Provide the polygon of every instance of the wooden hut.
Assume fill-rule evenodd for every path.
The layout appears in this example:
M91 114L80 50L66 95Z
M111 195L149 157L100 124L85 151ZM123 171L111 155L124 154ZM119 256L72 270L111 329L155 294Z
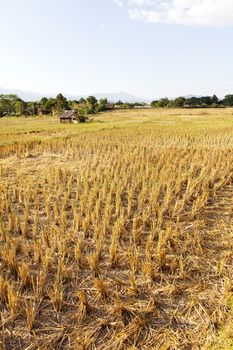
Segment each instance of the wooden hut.
M60 113L59 118L61 123L85 123L88 119L89 118L82 115L80 115L77 111L73 110L65 110Z

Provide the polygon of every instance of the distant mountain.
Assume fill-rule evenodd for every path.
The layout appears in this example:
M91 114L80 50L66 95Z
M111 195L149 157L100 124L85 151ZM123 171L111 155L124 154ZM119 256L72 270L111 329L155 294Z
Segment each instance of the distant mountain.
M132 103L137 102L144 102L149 103L150 101L149 99L145 99L133 96L124 92L120 92L118 93L97 93L93 94L98 100L102 98L106 98L110 101L113 102L117 102L119 101Z
M187 99L195 97L193 98L200 98L204 96L202 95L187 95L183 97L185 97Z
M123 92L118 92L120 93L93 93L92 95L96 97L98 100L102 98L107 98L109 101L114 102L120 101L125 102L133 103L134 102L150 102L150 100L139 98ZM36 92L19 90L20 89L9 89L1 88L0 86L0 94L15 94L25 101L35 101L39 100L43 97L54 97L58 94L57 93L45 94L41 94ZM74 99L78 100L82 97L86 98L89 95L72 95L65 93L63 93L64 96L69 99Z
M42 98L42 94L41 96L40 94L35 92L25 91L17 89L9 89L1 88L0 86L0 94L15 94L21 98L22 99L26 101L34 101L38 100Z
M194 98L192 97L198 98L200 98L206 95L194 95L190 94L188 95L183 95L185 96L181 95L175 97L173 96L168 97L170 96L166 97L170 100L174 100L179 97L184 97L185 99ZM162 98L164 97L161 97L158 99Z

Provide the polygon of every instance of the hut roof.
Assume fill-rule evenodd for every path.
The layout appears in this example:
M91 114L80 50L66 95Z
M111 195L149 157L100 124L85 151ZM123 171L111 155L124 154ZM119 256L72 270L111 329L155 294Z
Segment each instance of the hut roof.
M60 119L74 119L78 117L77 113L75 112L77 111L71 110L64 110L64 112L63 110L59 116Z
M75 121L84 122L90 119L86 116L82 116L84 115L79 114L79 112L75 110L65 110L61 112L59 116L60 120L64 120Z

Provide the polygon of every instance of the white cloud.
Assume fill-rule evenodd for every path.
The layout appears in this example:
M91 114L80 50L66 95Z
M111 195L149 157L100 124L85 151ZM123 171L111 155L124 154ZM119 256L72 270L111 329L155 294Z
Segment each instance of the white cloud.
M118 5L126 8L129 14L130 18L155 23L176 24L198 26L204 26L221 27L233 25L233 0L115 0Z
M100 25L100 29L105 30L107 27L106 23L101 23Z
M124 1L122 0L114 0L117 5L121 7L125 6L124 5Z

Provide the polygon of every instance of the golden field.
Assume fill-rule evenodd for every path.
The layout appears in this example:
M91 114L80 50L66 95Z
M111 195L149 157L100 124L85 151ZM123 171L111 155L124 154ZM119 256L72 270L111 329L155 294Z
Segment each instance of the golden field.
M0 118L0 347L4 350L18 349L31 350L63 349L82 350L156 350L231 349L233 335L231 329L231 311L233 282L233 109L170 110L148 110L116 111L97 115L92 123L73 125L60 124L56 118L49 117L21 118Z

